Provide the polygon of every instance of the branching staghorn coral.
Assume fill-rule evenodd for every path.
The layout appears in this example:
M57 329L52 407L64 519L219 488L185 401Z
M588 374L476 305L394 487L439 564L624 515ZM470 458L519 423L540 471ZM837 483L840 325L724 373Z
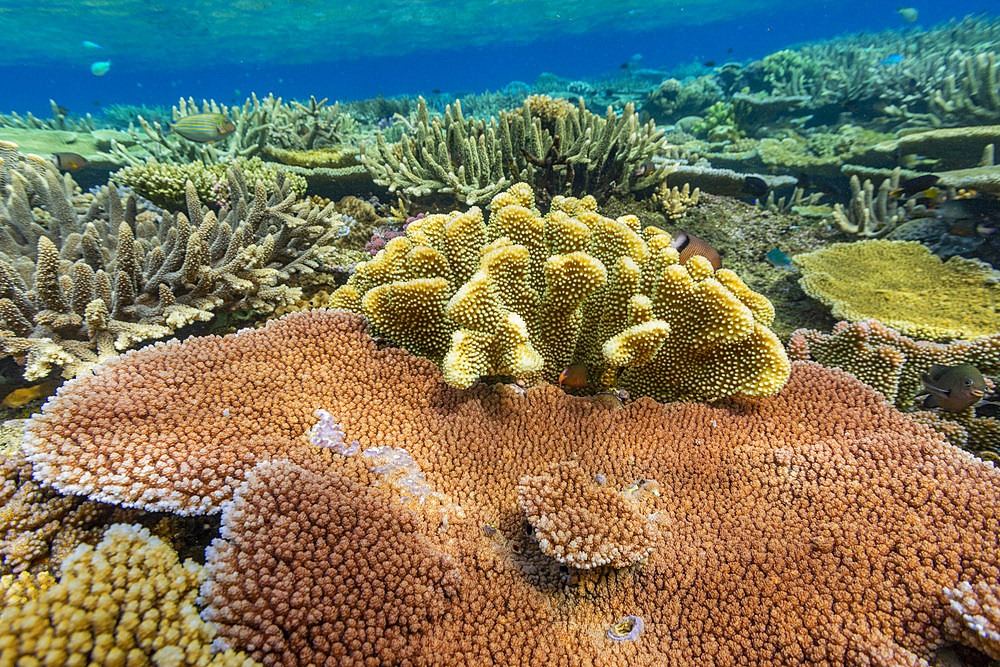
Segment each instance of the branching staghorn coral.
M648 172L635 169L665 150L662 133L651 123L642 126L631 104L618 116L610 110L604 118L586 110L581 102L578 107L540 100L536 95L519 108L487 121L464 117L460 102L447 106L443 116L431 117L422 97L416 114L399 144L389 145L379 132L374 145L363 145L362 160L376 182L411 200L446 195L470 205L483 205L516 182L527 182L544 196L593 194L599 197L614 191L628 192L652 186L662 180L663 164Z
M343 142L346 136L357 133L355 122L337 106L327 107L325 99L317 101L313 96L307 106L295 101L288 105L271 94L261 100L254 94L241 106L229 106L210 100L197 104L192 98L182 99L172 109L173 122L189 115L204 113L220 113L229 117L237 127L231 137L211 144L193 142L171 134L169 128L155 122L151 124L139 116L139 130L130 124L128 131L142 150L141 154L113 141L111 152L127 164L140 164L150 157L162 163L186 163L196 161L213 164L224 158L249 157L262 154L267 146L305 150Z
M547 216L539 214L530 188L522 182L493 198L488 226L480 209L428 216L410 223L404 237L391 240L371 262L360 263L346 285L336 290L329 305L365 314L377 330L411 351L441 363L447 382L465 388L484 375L510 375L531 383L543 377L553 382L569 363L586 363L596 384L623 387L634 395L653 396L661 400L683 398L712 399L734 394L770 395L787 380L788 366L784 351L769 327L774 315L773 306L727 269L714 270L706 258L695 256L682 266L668 234L651 227L641 231L634 215L611 220L596 213L596 200L556 197Z
M78 119L71 118L66 111L50 99L50 104L53 115L53 119L39 119L29 112L23 117L13 111L10 116L0 114L0 127L9 127L27 129L65 130L77 132L88 132L97 129L92 116L89 112L85 117Z
M308 200L297 200L282 176L278 176L275 193L269 197L259 180L253 195L237 165L228 172L229 203L217 214L203 207L191 183L187 190L187 213L172 214L147 207L132 194L123 200L113 183L101 189L82 214L74 209L74 182L43 161L12 168L10 194L0 212L0 349L24 364L26 379L42 378L58 366L68 378L87 365L147 339L164 337L187 325L211 319L214 311L254 309L265 312L301 296L299 289L284 284L293 273L310 273L320 264L322 251L343 228L332 204L321 208Z
M897 167L888 178L883 178L877 190L871 180L865 179L863 183L856 174L850 178L851 197L846 209L840 202L834 205L833 217L842 230L866 238L879 238L889 233L910 216L915 210L915 200L911 198L901 200L890 196L890 192L896 189L900 183L901 170Z

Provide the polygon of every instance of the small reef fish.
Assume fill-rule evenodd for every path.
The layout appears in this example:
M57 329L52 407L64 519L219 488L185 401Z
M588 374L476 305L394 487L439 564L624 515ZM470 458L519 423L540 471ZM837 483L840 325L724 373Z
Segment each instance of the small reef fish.
M989 391L990 387L983 375L975 366L968 364L952 366L936 365L920 376L924 389L918 396L926 395L922 406L928 409L938 407L951 412L960 412L978 403Z
M768 251L765 256L766 260L776 268L786 270L791 270L791 260L782 250L775 248Z
M769 187L765 181L762 178L754 176L746 176L742 188L742 192L759 199L765 197L769 191Z
M843 189L832 179L820 176L812 176L808 174L800 173L796 185L804 190L811 189L816 189L825 194L838 199L843 197Z
M671 244L680 254L680 263L684 264L687 260L696 255L702 256L709 260L712 265L715 269L721 268L721 258L717 250L705 240L684 231L679 231L673 239Z
M71 172L76 172L86 168L90 162L82 156L78 154L70 152L61 152L52 154L51 162L60 170Z
M90 70L93 75L98 76L103 76L109 71L111 64L110 60L106 61L97 61L91 64Z
M905 57L900 54L893 54L881 60L880 65L890 65L897 64L903 61Z
M47 381L34 386L17 389L8 393L0 404L0 408L20 408L35 400L53 395L61 384L61 382L55 381Z
M707 67L715 67L716 65L716 61L712 60L711 60L704 62L704 66Z
M591 385L589 378L589 373L587 365L582 363L569 364L561 373L558 382L560 388L582 389Z
M82 42L82 46L87 49L94 50L104 50L104 47L92 41L89 40L85 40Z
M901 183L896 189L892 190L889 194L897 199L912 197L921 193L925 193L933 188L941 177L934 174L925 174L920 176L909 179ZM933 197L927 198L935 198L938 194L935 192Z
M633 176L637 177L641 177L649 174L656 170L657 165L654 161L648 161L643 163L633 169Z
M897 12L905 22L910 23L914 23L918 18L919 14L917 8L907 7L899 7Z
M229 136L236 130L235 124L225 115L216 113L204 113L186 116L171 125L172 131L189 140L201 143L213 142Z

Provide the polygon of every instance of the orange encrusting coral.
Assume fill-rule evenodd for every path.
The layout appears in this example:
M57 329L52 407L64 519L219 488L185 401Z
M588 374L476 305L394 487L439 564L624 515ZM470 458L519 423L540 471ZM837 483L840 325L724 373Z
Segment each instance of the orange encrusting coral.
M310 659L426 664L831 665L897 662L918 665L946 643L965 643L1000 658L993 622L972 617L1000 618L994 602L1000 566L1000 474L886 404L881 395L842 372L796 362L787 386L774 398L732 398L713 406L700 403L660 404L646 397L615 410L594 399L569 397L551 384L523 392L508 386L447 387L434 363L395 349L378 349L358 315L310 310L235 335L171 343L128 354L95 375L70 382L30 426L29 446L40 478L106 499L191 512L215 511L245 482L224 516L222 537L209 562L211 582L202 592L222 638L267 664L283 664L308 647ZM659 495L648 494L635 509L655 523L656 531L608 531L601 512L579 513L565 546L581 535L588 553L587 536L613 535L628 555L614 563L581 570L544 554L517 491L556 483L552 464L562 464L619 493L656 481ZM312 445L305 436L321 407L333 414L354 446L340 450ZM623 632L623 618L641 619L641 633ZM398 582L405 595L391 594L383 582Z

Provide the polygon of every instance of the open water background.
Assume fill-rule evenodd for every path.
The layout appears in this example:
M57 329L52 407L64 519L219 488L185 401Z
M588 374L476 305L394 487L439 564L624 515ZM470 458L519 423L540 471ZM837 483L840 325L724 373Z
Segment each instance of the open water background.
M919 21L907 25L897 13L898 2L798 2L755 0L699 0L692 2L571 0L399 1L242 0L238 2L139 0L0 0L0 112L29 111L48 118L50 97L75 113L99 113L103 106L119 103L171 105L180 97L213 98L222 103L242 102L251 92L294 98L329 97L331 101L441 91L442 96L496 90L513 82L532 83L543 71L578 80L620 75L620 65L641 54L632 64L644 68L683 68L678 74L697 72L696 62L748 61L794 44L824 40L844 33L890 29L913 30L988 9L984 2L905 2L919 11ZM110 72L98 78L89 72L92 61L111 60ZM87 39L102 45L105 50L88 50L81 45Z

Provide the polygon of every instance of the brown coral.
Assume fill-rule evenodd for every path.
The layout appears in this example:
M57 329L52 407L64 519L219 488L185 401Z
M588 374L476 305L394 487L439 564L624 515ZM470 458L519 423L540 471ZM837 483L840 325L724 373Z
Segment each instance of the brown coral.
M788 353L791 359L816 361L826 366L840 368L883 393L888 400L902 410L908 411L921 407L914 397L924 389L919 377L935 365L973 364L986 375L1000 375L1000 333L972 340L942 343L914 340L876 320L864 320L859 322L838 322L829 334L815 330L801 329L794 331L788 343ZM974 406L957 413L945 411L916 413L914 417L944 434L954 444L978 451L987 450L1000 451L1000 423L993 417L977 416Z
M265 627L245 620L248 613L267 620L289 637L316 637L332 630L323 615L359 605L364 614L342 621L352 631L349 651L372 651L365 658L389 664L411 656L415 664L866 664L889 656L916 665L947 643L972 643L971 631L994 652L1000 643L951 615L944 588L989 581L994 595L1000 574L1000 477L993 466L951 446L845 373L796 362L789 383L775 398L732 398L715 407L695 402L664 405L645 398L614 410L598 400L568 397L552 385L517 392L513 387L449 388L433 364L395 349L380 349L365 333L363 319L348 314L311 311L220 339L172 342L126 356L93 377L73 380L34 423L33 456L41 462L38 475L53 481L154 503L173 487L192 509L209 509L247 477L257 453L243 443L251 437L270 446L307 471L325 465L325 475L290 473L249 481L241 506L266 508L227 524L222 536L237 552L251 544L269 545L258 562L252 556L227 561L249 583L206 589L221 635L234 640ZM659 536L644 559L616 568L577 569L544 555L518 502L517 485L525 478L549 474L550 464L573 460L584 474L621 490L637 479L658 481L660 495L645 498L643 511L658 515ZM415 572L402 578L427 603L411 626L393 614L399 600L377 583L413 563ZM347 439L359 445L321 448L302 438L322 406L338 418ZM274 554L282 556L280 582L295 571L297 596L329 594L338 608L303 611L306 597L290 597L283 585L253 587L254 580L276 583ZM365 549L383 542L371 536L394 525L390 560L372 558ZM131 472L164 462L155 488ZM386 622L408 642L370 642ZM435 634L405 634L444 609ZM303 448L323 449L324 463Z
M260 465L226 508L223 519L228 540L216 540L207 552L209 580L201 594L210 602L204 618L224 626L227 645L255 647L255 654L267 665L362 664L372 656L394 655L394 664L408 664L425 649L444 639L445 614L456 607L459 573L451 558L420 533L418 517L400 509L399 503L382 489L360 484L337 472L321 469L307 470L285 461ZM279 616L263 613L255 601L263 598L285 611Z
M563 462L552 466L544 475L523 477L518 487L518 501L534 531L542 552L559 561L580 569L587 569L603 565L622 567L633 564L652 550L658 532L653 518L644 513L637 497L642 489L656 484L645 480L624 490L611 489L601 475L598 479L586 474L575 462Z

